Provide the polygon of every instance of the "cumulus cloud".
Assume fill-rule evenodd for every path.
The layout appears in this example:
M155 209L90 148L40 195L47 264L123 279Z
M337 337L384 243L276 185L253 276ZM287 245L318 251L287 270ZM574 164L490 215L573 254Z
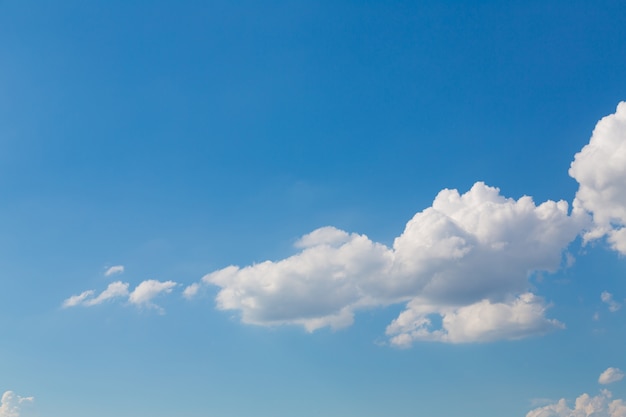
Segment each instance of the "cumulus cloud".
M120 274L124 272L124 266L122 265L115 265L117 266L112 266L107 269L104 274L106 277L117 274Z
M562 399L556 403L537 408L527 413L526 417L626 417L626 403L620 399L612 400L612 393L607 390L602 390L598 396L591 396L585 393L579 396L575 401L574 408L569 407L566 400Z
M585 242L606 236L611 248L626 255L626 102L620 102L615 113L605 117L598 122L594 130L590 142L580 152L576 154L568 173L580 183L574 202L574 209L590 212L593 217L593 224L584 235Z
M545 311L547 307L543 300L531 293L525 293L507 302L495 303L485 299L477 303L461 307L437 307L433 308L417 300L410 302L407 309L387 327L386 333L391 337L390 343L399 347L407 347L416 341L435 341L456 343L477 342L484 342L505 339L513 340L523 338L531 335L540 334L564 327L559 321L545 318ZM439 328L433 329L431 318L433 311L439 316L442 323Z
M351 325L356 310L407 302L407 308L386 330L393 344L405 346L416 340L433 340L458 343L502 339L514 339L563 327L559 322L543 317L547 306L542 299L529 292L528 276L536 271L554 271L561 265L564 250L585 225L586 215L569 215L567 203L550 201L537 205L527 196L514 200L500 195L499 189L477 182L466 194L447 189L440 192L430 207L416 214L391 247L372 241L365 235L347 232L331 227L324 227L302 237L295 245L301 250L294 255L276 262L269 261L244 267L230 266L204 276L201 282L187 287L184 295L191 297L198 293L199 285L215 285L221 288L216 298L218 309L240 311L242 322L259 325L298 324L310 331L323 327L339 328ZM432 316L438 316L442 324L433 324Z
M0 400L0 417L19 417L21 408L24 403L30 403L34 401L34 397L22 397L17 395L12 391L5 391Z
M146 280L137 285L133 291L129 293L129 283L119 281L109 284L106 289L96 296L94 290L85 291L78 295L71 296L65 300L62 305L65 308L80 306L90 307L104 303L106 301L116 299L126 299L129 303L137 306L154 308L162 312L163 310L152 302L154 298L163 293L170 293L177 283L173 281L167 281L163 282L155 280Z
M604 371L599 377L598 382L601 384L605 385L620 381L624 378L624 374L619 368L610 367Z
M601 293L601 298L602 302L606 303L608 306L609 311L614 312L618 311L621 307L621 304L615 301L612 294L606 291L605 291Z

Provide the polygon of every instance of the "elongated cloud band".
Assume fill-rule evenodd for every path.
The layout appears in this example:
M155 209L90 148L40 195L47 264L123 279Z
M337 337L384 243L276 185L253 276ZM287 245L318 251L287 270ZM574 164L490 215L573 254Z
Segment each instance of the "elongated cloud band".
M154 308L163 313L161 308L151 301L161 294L171 293L178 284L173 281L168 281L162 282L154 280L146 280L137 285L133 291L129 293L129 284L119 281L109 284L106 289L96 296L94 290L85 291L78 295L71 296L64 301L62 305L65 308L80 306L89 307L98 305L110 300L119 299L125 299L131 304L142 307Z

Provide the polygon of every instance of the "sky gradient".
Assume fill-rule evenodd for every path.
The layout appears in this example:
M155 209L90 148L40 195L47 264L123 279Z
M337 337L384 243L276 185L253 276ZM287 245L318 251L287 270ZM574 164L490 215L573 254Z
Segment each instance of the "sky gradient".
M0 270L0 417L166 416L265 417L427 416L626 417L624 374L626 259L626 4L618 1L580 2L322 2L77 2L0 2Z

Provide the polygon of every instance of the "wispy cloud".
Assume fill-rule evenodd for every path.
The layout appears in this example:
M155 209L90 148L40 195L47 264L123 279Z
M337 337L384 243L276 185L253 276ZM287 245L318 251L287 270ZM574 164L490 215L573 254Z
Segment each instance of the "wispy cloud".
M104 274L107 277L112 276L110 275L120 274L124 272L124 266L122 265L115 265L117 266L112 266L107 269Z
M129 296L130 303L140 306L151 308L155 308L163 313L163 309L153 303L152 300L160 294L164 294L171 293L174 287L178 285L175 281L168 281L162 282L155 280L147 280L140 283Z
M618 311L621 307L621 304L615 301L612 294L606 291L605 291L601 293L601 298L602 302L606 303L608 306L609 311L614 312Z
M34 401L34 397L22 397L17 395L12 391L5 391L0 400L0 417L20 417L21 408L24 403L31 403Z
M152 300L162 293L170 293L177 283L173 281L167 281L163 282L155 280L146 280L137 285L133 291L129 293L129 283L119 281L109 284L106 289L96 296L94 290L87 290L78 295L72 296L63 301L62 306L66 308L80 306L89 307L98 305L110 300L117 299L125 299L131 304L142 307L154 308L163 313L163 309L152 302Z

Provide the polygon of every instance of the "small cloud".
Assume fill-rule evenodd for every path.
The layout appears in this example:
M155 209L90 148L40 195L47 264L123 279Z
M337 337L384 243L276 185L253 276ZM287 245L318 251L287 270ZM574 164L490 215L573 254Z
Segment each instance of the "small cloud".
M599 377L598 382L604 385L610 384L621 380L624 378L624 374L621 370L617 368L610 367L604 371Z
M174 287L178 285L176 282L172 281L161 282L156 280L147 280L142 282L131 292L129 290L129 283L118 281L109 284L106 289L96 296L94 290L88 290L68 298L62 303L62 307L66 308L78 306L90 307L98 305L113 299L127 299L129 303L139 306L154 308L162 312L164 311L158 306L152 303L152 300L161 293L170 293Z
M21 406L25 403L31 403L34 401L34 397L22 397L17 395L12 391L5 391L0 400L0 417L19 417L20 415Z
M129 284L120 281L116 281L108 285L109 286L96 297L94 297L95 291L91 290L85 291L78 295L71 296L63 302L62 306L65 308L78 306L80 305L88 307L98 305L110 299L127 296Z
M194 283L185 288L183 292L183 296L188 299L190 299L196 296L201 287L199 283Z
M152 303L152 300L161 293L171 293L174 287L178 285L175 281L168 281L162 282L155 280L147 280L140 283L129 296L129 302L133 304L157 309L161 312L164 312L161 308Z
M94 291L92 290L87 290L78 295L75 295L68 298L63 302L62 306L65 308L77 306L84 303L86 299L92 298Z
M596 321L598 321L600 318L600 316L598 312L595 312L593 316L593 320Z
M618 311L621 307L621 304L615 301L612 294L606 291L605 291L601 293L601 298L602 302L606 303L610 312L614 312Z
M115 265L117 266L112 266L107 269L104 274L105 277L108 277L112 275L124 273L124 266L122 265Z

